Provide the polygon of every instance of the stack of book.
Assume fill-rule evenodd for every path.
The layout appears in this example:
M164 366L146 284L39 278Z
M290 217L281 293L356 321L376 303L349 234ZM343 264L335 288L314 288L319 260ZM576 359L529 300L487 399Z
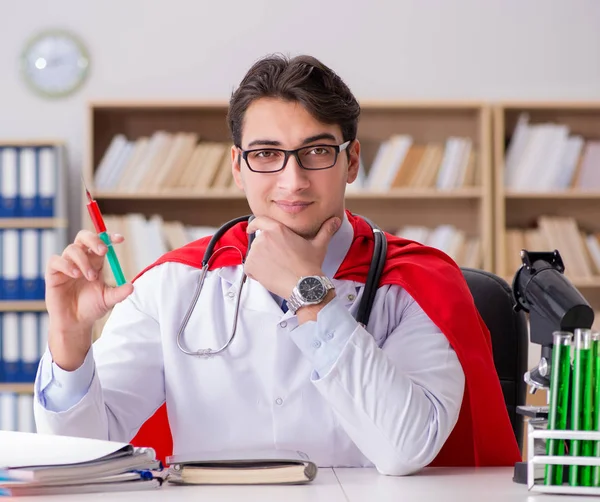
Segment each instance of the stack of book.
M237 191L231 172L231 142L203 141L197 134L184 132L170 133L159 130L149 137L141 137L135 140L129 140L122 134L115 135L95 170L94 183L96 190L130 194L135 193L200 193L210 190L225 191ZM394 135L381 143L372 164L368 169L361 160L359 177L355 183L349 186L349 191L385 191L396 188L434 188L446 190L479 185L481 170L477 168L477 154L470 138L451 136L445 142L415 143L411 135Z
M582 231L574 217L540 216L537 221L537 227L524 229L512 228L507 229L506 247L507 263L507 272L512 275L521 267L520 251L524 249L535 251L552 250L557 249L562 257L565 267L565 276L571 280L582 281L593 279L600 276L600 234Z
M480 268L483 260L480 237L474 236L470 236L464 231L450 224L443 224L433 228L429 228L422 226L405 226L395 234L406 239L412 240L441 250L449 256L461 267Z
M381 143L375 157L362 183L359 182L359 187L368 191L385 191L402 188L436 188L440 190L449 190L480 185L480 178L481 170L477 168L477 154L470 138L451 136L443 143L432 142L424 144L415 142L411 135L393 135L387 140ZM351 191L357 189L353 187Z
M530 124L528 114L524 113L520 115L506 152L505 169L505 187L515 191L532 191L539 192L571 189L584 190L600 190L600 171L596 168L600 162L600 140L591 139L586 140L580 135L571 133L568 126L549 122Z
M60 494L140 490L160 487L163 480L161 463L156 460L153 448L138 448L126 443L40 434L0 431L0 494L12 496L45 495Z
M159 130L149 137L141 137L133 141L129 140L122 134L114 135L95 172L94 182L96 190L129 193L199 192L216 189L227 190L235 188L231 171L231 143L208 141L200 141L198 134L185 132L171 133Z
M167 458L168 470L157 460L154 449L135 447L128 443L73 437L0 431L0 495L17 496L69 494L101 492L133 491L159 488L165 480L177 484L296 484L312 482L318 474L317 465L304 453L296 451L275 450L203 452L172 456Z

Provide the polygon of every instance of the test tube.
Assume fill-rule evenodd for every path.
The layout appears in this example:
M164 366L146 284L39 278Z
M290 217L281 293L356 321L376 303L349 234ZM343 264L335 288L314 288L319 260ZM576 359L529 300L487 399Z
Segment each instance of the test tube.
M582 430L589 431L593 430L594 422L593 418L594 390L594 375L595 359L593 356L593 332L589 330L582 330L589 341L586 356L587 361L585 365L583 377L582 400L583 409L582 420ZM592 486L592 471L591 466L581 466L580 484L583 486ZM585 439L582 443L582 456L593 456L594 448L594 441Z
M553 430L566 430L569 390L571 367L571 347L573 335L569 332L556 330L553 334L553 349L550 379L548 429ZM545 469L545 485L563 485L563 465L546 464ZM564 440L548 439L546 445L546 454L554 456L564 456Z
M592 335L592 348L594 364L594 397L593 401L594 411L594 425L593 430L600 431L600 333L594 332ZM593 486L600 487L600 466L595 466L592 468L593 472ZM596 458L600 458L600 441L594 441L594 455Z
M571 430L583 430L584 425L589 422L584 418L586 414L591 413L591 409L586 409L586 404L589 408L590 402L584 399L585 388L591 385L589 381L591 373L589 373L588 368L591 357L591 330L587 329L575 329L574 334L574 346L573 379L571 406ZM580 486L580 475L585 473L585 466L571 465L569 472L569 484L572 486ZM570 452L571 456L582 456L583 450L581 440L571 440L571 445Z

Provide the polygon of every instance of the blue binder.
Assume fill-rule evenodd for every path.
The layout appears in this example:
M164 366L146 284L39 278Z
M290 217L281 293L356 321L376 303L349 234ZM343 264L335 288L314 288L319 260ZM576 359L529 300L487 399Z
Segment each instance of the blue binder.
M53 217L57 216L55 206L58 181L58 172L56 147L46 146L37 149L37 168L38 208L37 212L39 217Z
M4 312L2 322L3 350L4 382L18 382L20 375L20 363L19 356L20 352L19 333L19 321L17 312Z
M0 218L12 218L18 216L18 152L16 148L12 147L0 147Z
M19 209L18 214L22 217L38 217L39 200L37 181L37 160L36 149L32 147L22 147L19 152Z
M4 313L0 312L0 382L5 382L4 371L3 350L3 338L2 334L3 330L3 314Z
M20 232L20 247L21 253L20 257L21 265L20 269L21 275L19 299L30 300L44 300L44 295L43 282L39 272L40 268L41 242L40 229L22 229Z
M20 269L20 259L21 255L19 229L3 229L1 242L2 244L2 282L1 287L3 300L18 300L20 293Z
M19 371L17 377L18 382L34 382L37 369L39 362L39 346L38 348L39 340L39 321L38 323L39 314L32 312L23 312L19 314Z

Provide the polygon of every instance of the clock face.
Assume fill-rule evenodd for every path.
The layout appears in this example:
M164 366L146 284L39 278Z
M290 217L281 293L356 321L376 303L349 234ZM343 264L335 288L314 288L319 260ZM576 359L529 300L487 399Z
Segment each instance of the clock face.
M89 67L89 57L84 47L73 35L63 31L49 31L40 34L29 42L23 53L22 60L22 70L26 81L36 92L49 97L57 97L69 95L82 85L87 75Z
M303 279L298 286L298 290L303 299L307 301L318 301L324 296L325 292L325 288L321 282L316 278L312 277L308 277Z

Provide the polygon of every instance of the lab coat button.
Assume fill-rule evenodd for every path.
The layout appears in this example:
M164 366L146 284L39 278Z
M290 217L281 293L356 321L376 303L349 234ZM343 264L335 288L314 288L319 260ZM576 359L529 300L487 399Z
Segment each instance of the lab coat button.
M234 298L235 294L235 292L233 291L229 291L227 294L228 297L230 298Z
M329 340L333 339L334 335L334 333L330 332L331 333L327 333L326 338L328 340Z
M312 344L314 348L319 348L321 346L321 342L318 340L314 340Z
M277 398L275 401L277 405L282 405L283 403L283 399L281 398Z
M287 324L287 322L285 321L283 321L278 325L282 328L286 328Z
M351 294L347 295L348 302L349 301L354 301L356 297L355 296L354 294Z

